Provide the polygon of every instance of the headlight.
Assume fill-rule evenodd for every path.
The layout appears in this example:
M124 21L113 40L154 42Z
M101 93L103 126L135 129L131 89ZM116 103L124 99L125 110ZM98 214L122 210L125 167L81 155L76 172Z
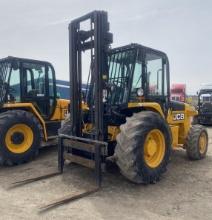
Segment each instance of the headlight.
M139 88L137 91L137 95L140 97L144 95L144 92L142 88Z

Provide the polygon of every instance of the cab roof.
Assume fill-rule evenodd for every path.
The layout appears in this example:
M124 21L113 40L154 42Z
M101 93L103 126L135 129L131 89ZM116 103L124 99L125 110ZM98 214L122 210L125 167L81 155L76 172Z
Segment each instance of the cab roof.
M39 63L48 64L52 66L52 64L50 62L38 60L26 58L15 57L13 56L10 56L0 59L0 62L6 62L4 61L10 62L15 61L24 62L28 62Z

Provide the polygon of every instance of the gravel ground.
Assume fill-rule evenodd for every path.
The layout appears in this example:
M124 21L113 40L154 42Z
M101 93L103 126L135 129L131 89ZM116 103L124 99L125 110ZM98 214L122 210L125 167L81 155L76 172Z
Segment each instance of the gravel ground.
M208 128L210 138L210 142L208 152L208 156L203 161L189 161L186 156L184 150L174 151L168 170L157 184L145 186L132 184L120 175L118 171L104 174L103 185L102 190L83 199L58 207L47 212L40 212L40 207L60 197L71 194L82 192L93 186L92 172L85 168L75 165L66 165L64 175L45 180L17 188L11 188L11 183L22 179L40 175L55 171L57 166L57 153L54 147L42 149L39 158L30 163L14 167L0 167L0 219L72 219L76 220L81 219L100 219L104 220L109 219L146 219L168 220L177 219L202 219L200 220L212 219L212 128Z

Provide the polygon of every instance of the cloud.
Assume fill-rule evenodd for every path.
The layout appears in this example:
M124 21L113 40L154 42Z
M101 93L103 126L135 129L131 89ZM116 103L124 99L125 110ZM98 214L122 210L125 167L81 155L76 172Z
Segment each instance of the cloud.
M45 25L49 26L53 26L63 24L69 23L73 18L64 18L62 19L56 20L48 23Z
M212 81L211 76L211 69L212 45L211 41L212 37L212 25L211 27L212 15L211 11L212 5L212 1L208 0L180 0L176 1L164 0L135 0L131 1L115 0L91 0L88 2L81 0L63 0L59 1L45 0L12 0L0 1L1 12L0 15L0 57L4 57L9 54L24 57L48 60L53 63L56 69L57 75L60 79L68 79L68 32L67 28L69 23L72 19L85 14L95 9L107 10L112 33L114 34L114 45L120 45L135 42L155 48L166 52L170 60L171 78L173 82L184 82L188 84L188 89L189 93L193 93L198 90L198 86L203 82Z

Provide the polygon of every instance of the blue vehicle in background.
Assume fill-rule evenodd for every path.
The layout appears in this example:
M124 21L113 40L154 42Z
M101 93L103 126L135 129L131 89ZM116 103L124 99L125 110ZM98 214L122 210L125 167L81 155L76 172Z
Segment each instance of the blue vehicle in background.
M64 99L70 99L70 83L68 81L60 80L56 80L57 95L61 98Z
M70 83L69 81L61 80L56 80L56 85L58 98L59 97L63 99L66 99L70 100ZM82 89L86 94L87 86L86 84L85 84L82 85Z

